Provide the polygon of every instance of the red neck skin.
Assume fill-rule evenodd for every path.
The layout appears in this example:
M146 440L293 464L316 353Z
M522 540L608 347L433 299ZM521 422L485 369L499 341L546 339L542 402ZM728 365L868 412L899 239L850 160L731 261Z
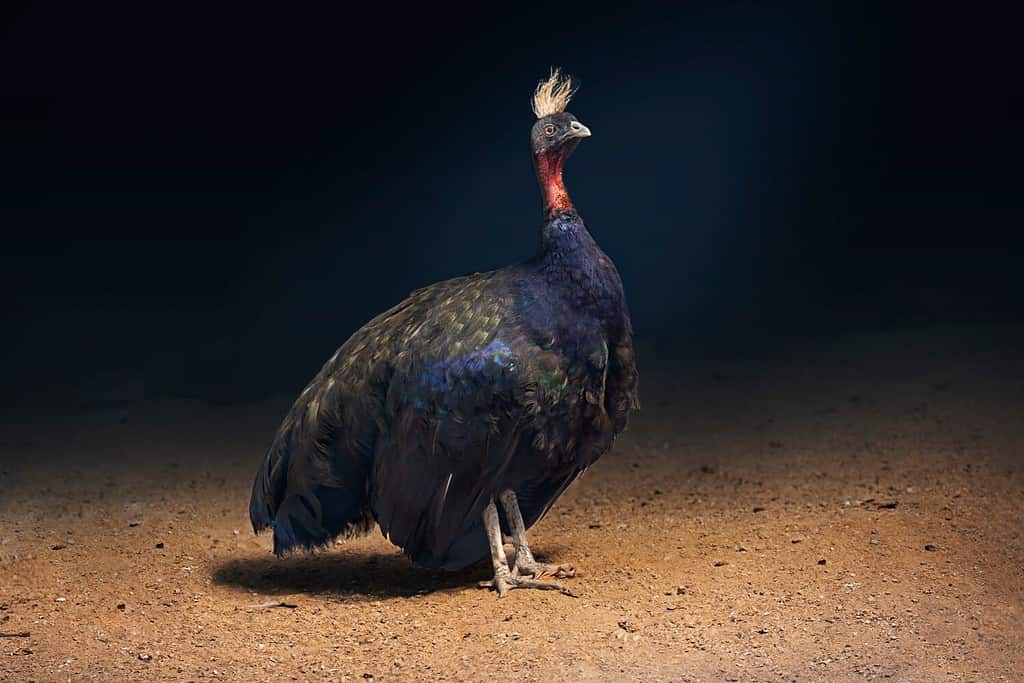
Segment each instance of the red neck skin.
M566 156L563 151L555 149L535 156L536 172L543 196L545 209L548 216L563 212L574 211L574 208L564 184L562 176L563 167Z

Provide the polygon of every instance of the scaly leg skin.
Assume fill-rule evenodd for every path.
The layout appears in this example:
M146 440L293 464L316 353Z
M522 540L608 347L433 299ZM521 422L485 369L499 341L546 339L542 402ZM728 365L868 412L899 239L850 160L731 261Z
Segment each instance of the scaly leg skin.
M576 572L572 564L560 564L556 565L537 562L533 556L527 541L525 525L515 493L510 489L500 495L500 499L505 511L512 533L512 539L515 549L514 575L539 579L545 576L552 576L558 578L569 578L575 576Z
M499 518L496 506L492 500L485 509L483 513L483 520L490 547L494 576L492 580L479 583L481 587L493 588L497 592L499 597L504 597L511 588L534 588L546 590L558 590L567 595L572 595L566 588L556 583L540 581L533 578L518 575L510 571L502 542L502 537Z

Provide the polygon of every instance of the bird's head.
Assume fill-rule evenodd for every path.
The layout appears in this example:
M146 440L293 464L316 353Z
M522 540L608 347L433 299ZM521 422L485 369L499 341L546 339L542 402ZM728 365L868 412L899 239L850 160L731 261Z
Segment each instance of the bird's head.
M531 132L531 144L534 156L553 154L565 158L569 156L583 138L589 137L591 133L588 127L580 122L573 114L566 112L559 112L541 117L534 125Z
M591 135L589 128L583 124L572 114L564 110L575 91L570 76L563 77L559 69L553 69L548 79L540 82L534 93L532 103L533 110L538 119L531 130L531 145L534 156L551 155L563 159L569 156L581 140Z
M532 104L533 110L538 119L531 130L531 146L537 174L544 200L545 208L548 214L575 211L562 180L563 164L582 139L591 136L591 130L565 109L574 92L571 78L562 76L559 69L552 69L549 78L539 83L533 95Z

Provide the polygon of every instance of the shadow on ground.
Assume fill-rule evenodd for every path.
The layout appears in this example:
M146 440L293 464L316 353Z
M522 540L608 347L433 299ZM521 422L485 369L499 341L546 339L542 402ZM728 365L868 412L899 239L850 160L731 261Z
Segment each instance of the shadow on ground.
M349 551L342 554L318 554L277 558L272 556L238 558L225 561L214 569L212 577L216 584L237 587L270 595L300 593L328 593L372 599L404 597L476 587L477 582L490 578L489 563L481 562L459 571L451 572L419 568L401 554L363 553Z
M476 590L478 582L491 579L492 572L489 560L484 559L464 569L456 571L431 570L417 566L399 552L391 553L347 550L343 552L297 555L279 558L273 556L233 558L216 565L212 574L213 583L224 586L231 586L269 595L334 593L348 597L363 597L367 599L395 598L471 589ZM553 551L556 556L560 548L546 548L546 552L535 554L541 562Z

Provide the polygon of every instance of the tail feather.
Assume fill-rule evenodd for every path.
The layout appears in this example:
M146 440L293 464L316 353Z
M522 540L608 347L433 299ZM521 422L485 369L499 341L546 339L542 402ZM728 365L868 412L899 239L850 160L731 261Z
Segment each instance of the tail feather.
M250 519L253 529L257 533L273 525L279 503L284 499L284 493L287 483L287 478L283 471L287 466L289 455L288 451L277 448L277 439L265 457L264 461L257 473L252 492L249 508Z
M364 534L372 528L373 520L367 505L366 484L368 468L359 454L344 447L343 440L335 438L324 441L324 429L301 419L301 413L293 409L280 428L254 481L249 510L251 523L255 532L272 527L274 534L274 553L282 555L295 548L312 549L327 544L340 535L352 536Z

